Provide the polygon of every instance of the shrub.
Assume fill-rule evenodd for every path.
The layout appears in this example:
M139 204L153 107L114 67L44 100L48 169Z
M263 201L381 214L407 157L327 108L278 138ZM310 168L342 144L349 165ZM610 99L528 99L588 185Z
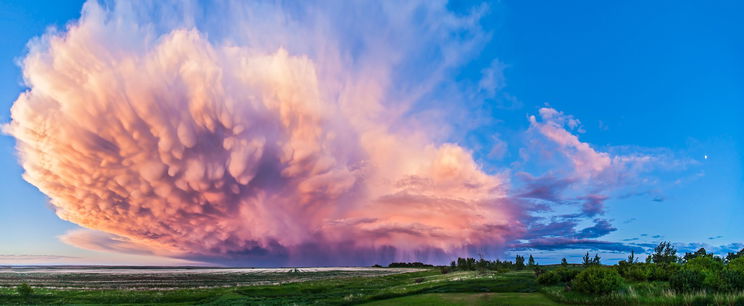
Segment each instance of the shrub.
M542 285L555 285L561 282L561 278L556 271L551 271L543 273L538 277L537 278L537 282Z
M683 269L678 271L671 275L669 282L671 288L680 293L692 292L702 290L704 287L705 275L702 271L696 270L687 269Z
M33 290L32 287L25 283L23 283L16 288L19 295L25 298L26 298L32 295L33 294Z
M649 274L648 279L654 281L669 281L672 275L679 271L681 268L680 264L673 263L671 264L654 264L648 265Z
M640 263L630 263L626 261L621 260L615 268L616 268L620 275L624 278L628 280L637 281L645 281L649 279L651 272L651 268L644 264Z
M634 264L625 271L625 275L623 275L626 279L636 281L645 281L649 279L650 273L649 269L645 266L640 264Z
M727 268L734 270L736 270L744 273L744 257L738 257L732 260L727 264Z
M693 306L701 306L716 305L714 297L710 296L696 296L692 301L690 305Z
M711 256L699 256L688 260L683 266L688 269L698 270L706 272L716 272L722 270L724 266L721 260Z
M717 286L720 271L724 268L723 261L718 258L711 256L701 256L703 255L689 259L683 266L684 269L697 271L702 272L705 276L703 283L703 289L715 289Z
M570 282L580 273L580 271L575 269L561 268L560 268L555 270L555 271L558 275L560 278L561 282L569 283Z
M744 290L744 272L739 271L737 270L725 269L720 271L716 278L714 285L717 290L723 292L738 292Z
M580 272L572 282L572 287L576 290L583 293L604 295L612 292L618 289L622 283L622 279L616 270L607 268L597 267L590 267Z

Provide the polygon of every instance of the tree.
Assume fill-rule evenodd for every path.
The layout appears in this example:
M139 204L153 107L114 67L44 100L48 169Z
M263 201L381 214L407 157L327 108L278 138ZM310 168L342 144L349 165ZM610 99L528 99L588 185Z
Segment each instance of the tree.
M637 258L635 257L634 252L635 251L631 250L631 254L628 257L627 263L632 264L636 263L637 262Z
M726 257L726 261L729 262L737 258L744 257L744 248L737 252L738 253L729 252Z
M594 265L598 265L602 264L600 262L601 257L600 257L597 252L597 254L595 254L595 256L592 260L592 264Z
M568 263L566 258L564 258L566 257L562 258L561 262L561 266L564 267L568 267Z
M592 264L592 260L588 253L588 251L582 259L582 264L586 267L590 266Z
M532 255L530 253L528 260L528 267L534 267L536 264L534 259Z
M522 270L525 268L525 264L524 263L525 259L523 256L517 255L516 254L515 262L515 266L517 270Z
M715 255L711 253L707 253L707 251L703 248L699 248L696 252L692 253L686 253L683 257L683 261L686 262L695 258L700 257L711 257Z
M655 247L654 252L651 256L653 263L660 264L668 264L672 263L677 262L677 258L676 254L677 250L673 247L671 243L666 241L660 243Z

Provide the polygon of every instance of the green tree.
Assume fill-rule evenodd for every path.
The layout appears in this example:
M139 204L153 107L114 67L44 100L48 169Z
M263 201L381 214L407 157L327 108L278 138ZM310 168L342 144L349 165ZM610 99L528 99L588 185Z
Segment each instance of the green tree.
M651 256L653 263L660 264L668 264L672 263L677 262L677 258L676 254L677 250L673 247L671 243L666 241L660 243L655 247L654 252Z
M564 258L566 257L562 258L561 262L561 266L564 267L568 267L568 263L566 258Z
M726 261L729 262L735 259L742 257L744 257L744 248L741 249L741 250L735 253L731 252L728 253L726 257Z
M535 260L531 254L530 253L528 260L528 267L532 268L533 267L536 265Z
M592 260L588 252L583 256L582 260L582 264L586 267L590 266L592 264Z
M601 257L597 254L599 253L595 254L595 256L592 260L592 264L595 265L599 265L601 264L600 259L601 261Z
M524 263L525 259L524 256L516 255L515 262L515 268L518 270L522 270L525 268L525 264Z
M707 253L707 251L703 248L699 248L696 252L692 253L686 253L683 257L683 261L686 262L698 257L712 257L715 255L711 253Z
M637 258L635 257L634 252L635 251L631 250L631 254L628 257L627 263L632 264L636 263L637 262Z

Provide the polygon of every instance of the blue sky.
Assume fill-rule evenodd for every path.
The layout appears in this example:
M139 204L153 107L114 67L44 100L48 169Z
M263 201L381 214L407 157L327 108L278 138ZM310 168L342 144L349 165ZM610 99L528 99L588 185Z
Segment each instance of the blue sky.
M704 246L721 252L742 247L744 207L742 164L744 140L744 38L744 21L736 14L744 9L744 4L737 1L696 2L692 1L627 1L607 2L585 1L557 2L539 1L502 1L488 4L488 9L478 22L487 35L475 52L460 64L448 70L449 77L417 102L418 108L428 109L452 102L426 98L456 89L479 117L488 119L486 123L473 126L466 122L451 123L454 127L470 126L447 136L447 141L456 143L472 151L477 162L489 172L509 171L515 192L526 188L527 181L520 181L518 172L539 176L552 172L542 165L524 165L520 152L531 124L529 118L543 108L554 109L581 121L581 128L572 132L595 150L603 152L646 152L659 153L685 165L653 170L640 174L634 183L617 189L607 201L601 220L607 220L616 229L596 238L621 244L657 243L662 240L673 241L682 249ZM60 263L171 263L161 258L83 250L58 241L58 236L81 227L56 217L43 193L22 179L13 136L1 135L0 143L0 231L0 255L29 256L27 263L45 263L44 256L70 256ZM0 123L10 122L10 109L17 97L25 88L17 62L27 51L26 42L43 34L49 26L63 28L66 23L80 17L81 1L48 2L0 1L0 27L4 29L0 60ZM535 253L541 262L558 262L563 255L577 259L586 249L578 248L518 249L507 253ZM478 6L466 2L448 4L448 8L458 13L467 12ZM560 205L552 212L537 212L538 216L548 218L564 213ZM625 254L599 249L606 259L623 258ZM489 71L495 73L495 85L480 86ZM490 154L501 141L505 145L502 153ZM576 221L589 227L594 221L589 217ZM584 191L569 190L577 196Z

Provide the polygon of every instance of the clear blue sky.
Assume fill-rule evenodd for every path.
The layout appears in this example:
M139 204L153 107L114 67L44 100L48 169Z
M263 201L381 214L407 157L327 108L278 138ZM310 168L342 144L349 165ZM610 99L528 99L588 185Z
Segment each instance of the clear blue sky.
M744 178L742 171L744 148L744 22L740 15L744 8L742 1L567 1L505 1L491 4L491 9L480 21L491 36L480 51L454 72L454 83L475 87L483 77L483 73L496 59L503 69L502 87L494 94L485 98L480 115L492 118L493 122L448 139L472 150L478 162L491 171L510 168L520 159L519 144L522 132L530 128L529 117L545 106L555 109L582 121L580 139L596 150L605 152L662 150L677 159L691 161L684 170L652 171L653 181L625 188L607 200L601 219L607 220L617 229L597 238L606 242L641 245L666 240L676 243L683 249L697 247L699 242L710 249L725 252L744 243ZM42 193L23 180L12 137L2 134L0 142L0 233L0 255L73 256L59 262L146 263L161 261L130 255L114 255L78 249L60 242L57 237L79 227L56 217ZM10 122L10 107L24 88L17 60L26 53L25 44L51 26L63 27L67 22L79 18L82 1L6 1L0 1L0 27L3 31L0 52L0 124ZM557 261L563 256L578 257L586 249L579 247L548 249L538 247L534 250L517 249L513 252L533 252L543 262ZM489 155L494 145L492 135L496 135L508 145L499 158ZM470 9L471 3L452 3L449 7L454 11ZM607 259L620 258L625 255L598 249ZM546 173L526 166L518 169L535 175ZM526 185L513 176L517 190ZM582 224L592 225L592 218L585 218Z

